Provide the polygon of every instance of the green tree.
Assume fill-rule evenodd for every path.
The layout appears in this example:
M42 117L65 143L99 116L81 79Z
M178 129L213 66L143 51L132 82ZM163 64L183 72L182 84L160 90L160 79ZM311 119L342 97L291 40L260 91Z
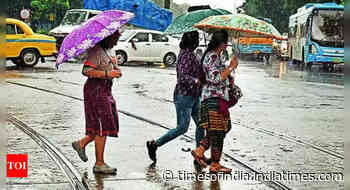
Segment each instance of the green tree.
M83 0L69 0L69 4L71 9L80 9L84 8Z
M50 23L50 14L54 14L54 18L53 25L57 25L62 19L66 11L70 8L68 0L32 0L31 3L31 9L33 14L32 17L32 23L37 24Z
M263 1L259 0L247 0L244 8L246 13L246 14L250 15L254 17L259 17L268 18L272 20L272 24L281 32L285 32L289 29L287 29L288 23L288 18L289 12L285 10L285 3L283 3L287 0L267 0Z
M289 17L297 12L297 9L303 6L307 3L310 3L310 0L263 0L265 1L257 0L246 0L244 7L245 13L254 17L261 17L268 18L272 20L272 24L282 33L288 31L288 27ZM311 2L322 3L332 1L330 0L314 0ZM343 3L343 0L333 0L333 2L339 3Z
M7 17L12 18L20 19L20 11L24 8L30 9L30 1L28 0L15 0L17 1L8 2L8 8L6 9L6 13Z

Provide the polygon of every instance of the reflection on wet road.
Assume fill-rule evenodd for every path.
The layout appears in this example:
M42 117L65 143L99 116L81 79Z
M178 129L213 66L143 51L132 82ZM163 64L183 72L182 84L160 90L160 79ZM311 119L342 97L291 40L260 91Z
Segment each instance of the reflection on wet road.
M344 156L344 120L343 116L344 106L344 79L342 74L318 72L317 66L310 72L302 71L289 63L277 62L270 65L264 65L258 62L242 61L237 72L237 84L242 88L244 95L238 105L231 110L231 116L234 126L225 143L224 151L243 162L263 171L279 171L286 170L294 172L344 172L343 159L331 156L326 153L302 144L281 138L280 134L306 142ZM168 160L173 157L174 163L160 162L156 168L148 168L147 160L136 152L144 152L144 141L139 139L135 145L131 144L128 148L136 151L129 156L135 155L136 161L132 162L112 151L119 172L117 176L93 176L89 168L94 163L82 164L76 158L68 145L70 141L83 133L83 108L80 102L75 102L67 97L59 97L55 95L48 95L21 87L12 86L11 94L16 94L18 90L22 90L23 94L20 99L15 98L9 101L10 105L9 112L19 115L20 119L25 120L41 133L62 137L51 140L69 156L82 173L88 170L90 178L98 189L110 189L116 184L120 187L128 187L133 179L134 187L140 185L146 189L172 189L176 188L193 189L232 189L232 183L220 182L205 183L200 182L186 183L166 183L161 180L162 171L171 168L179 168L177 161L188 168L192 161L190 156L185 156L182 150L193 146L191 142L184 141L181 147L171 146L180 157L174 157L167 155L169 150L165 150L161 156ZM153 66L122 66L123 78L115 81L113 89L120 109L151 119L171 128L175 126L176 115L172 99L173 89L176 82L175 68L160 69L158 64ZM9 80L59 92L72 96L82 98L82 86L85 80L81 75L81 65L75 64L65 64L57 71L52 64L39 67L31 71L27 69L23 70L12 69L20 76ZM295 189L343 189L343 182L307 182L294 181L282 182ZM155 126L147 124L148 130L140 132L139 127L146 124L123 118L121 122L126 131L133 127L131 134L142 134L145 140L160 135ZM138 171L128 171L127 167L120 166L123 162L136 164ZM123 144L130 144L130 138L121 138L116 141L119 148ZM191 123L188 135L194 137L195 126ZM240 167L226 158L227 166ZM248 186L251 189L266 189L266 186ZM247 189L247 186L239 186L235 189ZM71 134L72 129L80 131L75 134Z

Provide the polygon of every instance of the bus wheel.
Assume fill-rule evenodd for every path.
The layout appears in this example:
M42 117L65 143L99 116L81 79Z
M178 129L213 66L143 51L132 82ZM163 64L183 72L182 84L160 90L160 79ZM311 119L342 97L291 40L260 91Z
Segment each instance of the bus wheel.
M329 72L334 72L335 70L335 65L332 63L330 63L329 66Z
M328 70L328 63L323 63L322 66L322 70L323 72L327 72Z

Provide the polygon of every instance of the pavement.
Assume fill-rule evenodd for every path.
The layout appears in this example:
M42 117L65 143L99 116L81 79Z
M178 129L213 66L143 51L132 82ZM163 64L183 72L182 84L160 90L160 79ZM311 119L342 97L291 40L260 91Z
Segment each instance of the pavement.
M259 181L229 180L210 181L212 180L197 181L193 179L181 179L184 171L188 177L196 175L190 150L196 145L193 139L182 136L158 149L158 161L155 166L148 157L145 144L147 140L159 137L169 130L164 129L126 115L119 112L120 126L120 138L107 138L105 157L105 162L118 169L117 175L94 175L92 170L95 160L94 143L89 144L86 149L89 161L85 163L81 161L71 146L71 142L84 136L83 102L41 91L11 84L6 84L8 97L16 97L21 91L21 98L13 98L6 103L9 113L22 121L42 135L46 137L57 147L62 151L78 170L82 176L87 173L91 186L95 189L239 189L271 189ZM7 121L7 131L9 138L7 142L9 146L8 153L28 154L29 160L28 166L29 170L28 178L8 178L8 189L72 189L61 170L31 138ZM54 80L49 80L25 78L15 78L7 81L38 86L55 90L75 96L81 97L81 89L73 91L77 87L67 87L61 86ZM222 163L226 166L231 167L236 171L248 171L240 166L231 162L228 158L224 157ZM157 118L162 118L162 112L152 114L158 114ZM172 120L171 126L177 121ZM191 127L192 132L194 126L192 122ZM208 172L208 169L203 171Z
M78 170L81 175L87 173L91 184L96 189L263 189L271 189L267 184L252 180L226 180L214 181L206 180L202 182L190 180L179 180L177 173L184 171L191 175L194 171L193 159L189 151L196 144L193 140L195 128L192 121L187 135L191 138L181 136L158 150L158 162L154 167L148 158L145 145L146 141L163 135L168 130L120 113L120 138L108 138L105 157L108 164L118 168L118 174L114 176L95 176L92 172L94 161L94 146L92 142L87 148L89 162L83 163L71 147L71 142L84 136L84 118L82 96L82 86L86 78L81 75L81 64L63 64L59 70L54 70L54 63L49 62L30 69L18 70L12 66L8 67L13 77L6 81L39 88L35 89L7 83L6 86L7 108L10 113L44 136L62 152ZM234 125L225 142L224 152L253 167L264 171L327 172L344 171L343 160L334 158L311 148L279 138L279 134L289 135L343 154L344 150L343 135L344 130L342 113L344 100L341 76L321 73L306 73L291 69L281 72L279 64L266 67L250 62L239 67L237 84L244 88L244 96L231 113ZM119 110L152 120L169 128L175 127L176 115L171 95L176 82L176 71L172 68L159 69L159 66L142 66L130 65L122 67L123 78L116 80L113 90ZM20 179L8 179L9 189L71 189L64 174L37 144L11 124L7 123L9 153L27 153L29 157L29 177ZM343 189L343 182L331 182L327 183L294 181L285 183L294 189ZM225 156L222 163L236 171L249 172L245 167ZM165 180L162 175L170 173L174 174L174 180ZM46 88L46 92L39 91ZM55 94L51 92L58 92L62 94Z

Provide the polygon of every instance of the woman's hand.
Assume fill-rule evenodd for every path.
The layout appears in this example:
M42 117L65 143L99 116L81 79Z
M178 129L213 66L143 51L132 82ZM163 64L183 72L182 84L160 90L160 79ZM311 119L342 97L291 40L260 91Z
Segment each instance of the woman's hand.
M222 81L226 80L234 69L236 69L238 65L238 56L233 56L231 59L231 61L229 67L222 72L221 75Z
M231 59L231 61L229 67L229 68L233 69L232 70L237 68L238 64L238 56L233 56Z
M199 87L201 84L201 83L199 79L195 79L195 85L196 83Z
M109 72L108 73L108 77L113 79L114 78L120 78L122 75L121 71L119 70L121 69L117 69L113 70Z
M115 57L112 57L111 59L113 63L113 64L118 65L117 60Z
M235 81L232 77L230 80L230 86L231 84L233 88L235 85Z

